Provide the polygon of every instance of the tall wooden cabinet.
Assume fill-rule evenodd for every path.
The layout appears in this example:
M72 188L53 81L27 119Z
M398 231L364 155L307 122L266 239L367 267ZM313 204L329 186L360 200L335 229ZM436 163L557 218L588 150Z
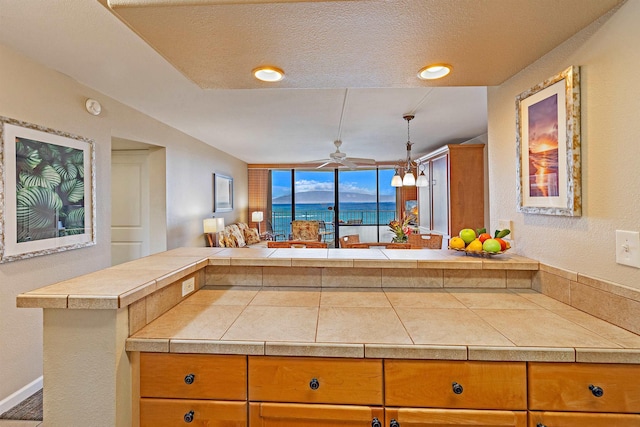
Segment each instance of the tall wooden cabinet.
M449 144L419 159L429 180L429 185L424 187L418 187L419 219L419 225L428 230L448 236L456 235L463 228L479 228L485 226L484 185L484 144Z

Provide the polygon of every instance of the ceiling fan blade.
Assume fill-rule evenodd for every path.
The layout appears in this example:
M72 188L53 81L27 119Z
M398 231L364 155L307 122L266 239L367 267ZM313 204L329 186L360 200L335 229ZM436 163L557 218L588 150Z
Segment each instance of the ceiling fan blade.
M339 162L353 170L357 169L357 165L349 160L345 158L346 159L343 159Z
M334 163L334 161L332 160L328 161L327 161L319 166L316 167L316 169L320 169L330 164Z
M362 158L360 158L348 157L347 160L353 162L353 163L368 164L374 164L376 163L374 159Z

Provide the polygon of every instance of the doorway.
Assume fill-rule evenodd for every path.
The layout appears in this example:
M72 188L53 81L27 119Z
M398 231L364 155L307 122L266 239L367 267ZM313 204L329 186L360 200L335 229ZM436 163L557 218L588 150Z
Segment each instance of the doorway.
M164 148L143 143L118 138L114 138L112 142L111 165L111 264L112 266L166 250L166 158Z

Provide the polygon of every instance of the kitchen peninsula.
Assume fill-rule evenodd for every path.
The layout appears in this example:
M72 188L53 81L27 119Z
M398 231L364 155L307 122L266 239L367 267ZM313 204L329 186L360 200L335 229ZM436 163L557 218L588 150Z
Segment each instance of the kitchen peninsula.
M551 268L512 253L483 259L441 250L179 248L19 295L18 306L44 308L45 425L139 425L183 424L242 426L294 425L303 426L305 417L331 419L328 425L392 425L392 420L402 426L475 420L496 425L533 425L569 415L589 425L640 425L640 386L633 381L622 387L621 380L640 375L640 336L535 291L552 285ZM572 386L591 380L567 401L570 408L562 407L553 394L576 393ZM568 391L554 389L558 377L571 387Z

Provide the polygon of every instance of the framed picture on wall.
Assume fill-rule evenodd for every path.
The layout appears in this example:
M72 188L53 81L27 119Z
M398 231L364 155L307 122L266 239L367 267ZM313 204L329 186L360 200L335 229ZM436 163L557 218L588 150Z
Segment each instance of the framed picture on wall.
M95 171L94 144L92 140L41 126L0 116L0 263L90 246L96 244L95 185Z
M214 212L228 212L233 210L233 178L219 174L213 174L214 204Z
M581 216L581 170L580 147L580 84L579 67L572 66L528 90L516 96L517 182L518 211L528 213L573 216Z

